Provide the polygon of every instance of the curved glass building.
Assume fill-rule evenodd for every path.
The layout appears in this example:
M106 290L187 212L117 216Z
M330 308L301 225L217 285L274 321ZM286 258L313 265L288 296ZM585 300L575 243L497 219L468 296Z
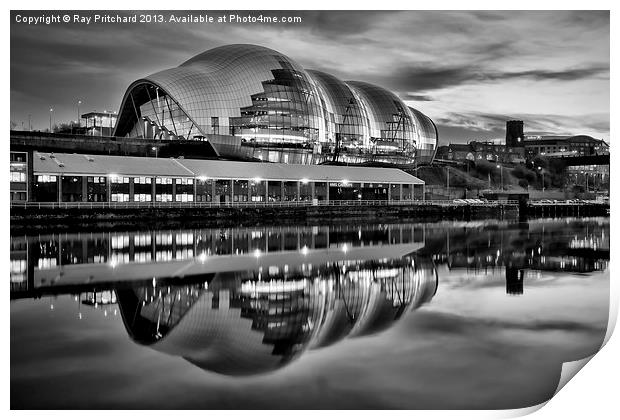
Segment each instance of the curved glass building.
M123 96L114 136L177 140L205 140L212 146L215 154L223 157L285 163L313 164L334 161L352 163L374 162L411 163L417 159L431 159L439 137L434 123L422 113L409 107L393 93L383 88L364 82L345 82L327 73L305 69L293 60L274 50L254 45L228 45L206 51L171 69L164 70L133 82Z

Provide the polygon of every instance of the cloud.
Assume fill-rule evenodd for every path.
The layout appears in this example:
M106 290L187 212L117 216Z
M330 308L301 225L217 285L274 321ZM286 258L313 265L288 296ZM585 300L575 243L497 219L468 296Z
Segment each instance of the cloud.
M445 116L435 119L441 139L454 139L454 134L463 133L458 140L464 142L475 139L484 140L504 137L506 121L515 119L524 121L524 131L527 133L545 135L572 135L605 132L609 130L609 116L601 114L587 114L575 116L548 114L529 114L525 113L505 114L498 114L479 112L469 112L463 113L449 112Z
M406 101L408 100L413 101L433 101L436 99L434 99L430 96L426 95L422 95L406 93L402 93L397 96Z
M325 38L335 38L349 37L352 35L360 35L368 32L379 23L383 20L388 20L400 13L396 11L380 11L369 13L362 11L348 11L344 12L322 11L311 11L303 13L303 26L310 28L310 32L315 35Z
M431 315L422 318L425 322L416 322L416 331L425 334L435 334L442 335L446 333L463 333L472 329L479 329L518 330L546 332L544 331L559 330L573 332L577 331L596 334L606 330L604 325L594 325L582 322L571 320L537 319L533 319L525 318L521 321L510 320L508 319L478 318L470 316L465 317L461 315L445 312L433 311Z
M435 120L443 118L440 133L453 133L457 137L478 133L495 136L504 128L499 123L471 121L471 110L523 114L535 103L549 105L548 114L568 113L565 104L570 103L574 115L603 111L609 96L609 12L468 11L254 11L253 15L301 16L300 24L156 25L53 25L32 26L11 24L11 119L22 121L32 114L35 126L47 125L47 111L52 103L60 118L73 118L72 105L79 96L92 109L116 108L127 85L137 78L177 65L196 54L217 46L232 43L255 43L280 51L306 67L325 71L343 79L367 81L399 93L404 100L424 104L422 111ZM607 138L609 120L585 124ZM504 100L508 91L518 85L523 94L509 102ZM40 15L39 11L27 11L23 15ZM482 103L481 88L487 92ZM175 11L175 16L191 12ZM568 131L570 127L559 127L559 131ZM118 14L134 14L130 10Z
M537 81L572 81L602 76L609 75L609 66L597 64L578 68L571 68L555 70L535 69L523 71L499 71L487 69L480 67L442 66L438 67L431 63L426 63L398 68L392 74L366 74L365 77L369 79L374 78L384 85L394 90L410 92L425 92L468 84L509 82L518 79Z

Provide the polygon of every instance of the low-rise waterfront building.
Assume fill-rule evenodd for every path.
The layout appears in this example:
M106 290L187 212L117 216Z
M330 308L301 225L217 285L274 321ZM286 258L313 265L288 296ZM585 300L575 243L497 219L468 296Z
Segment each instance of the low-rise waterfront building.
M26 195L28 201L41 202L200 202L223 203L262 202L318 202L340 200L382 200L391 201L424 199L424 181L398 169L343 166L282 164L228 161L93 155L31 152L32 170L20 176L27 178ZM14 195L19 191L12 189L12 201L26 201L23 196Z
M29 165L28 153L24 152L12 152L10 154L10 202L23 202L27 201L28 193L28 163Z

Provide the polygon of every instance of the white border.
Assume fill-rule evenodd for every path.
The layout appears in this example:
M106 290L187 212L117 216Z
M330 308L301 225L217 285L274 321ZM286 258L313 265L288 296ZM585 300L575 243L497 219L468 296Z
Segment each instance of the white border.
M616 278L610 274L611 294L610 326L605 347L547 404L540 410L535 407L519 410L493 411L392 411L385 413L371 411L356 413L331 412L319 413L298 411L294 412L204 412L184 411L183 416L200 417L207 416L267 418L280 417L349 416L379 416L388 415L395 418L469 418L474 419L514 417L534 412L532 419L555 419L611 418L619 412L616 389L618 368L619 341L617 337L608 338L617 319L619 291ZM611 92L618 91L616 79L618 73L616 68L618 52L617 44L618 2L595 0L585 2L537 0L505 1L476 0L464 1L435 0L431 2L391 1L372 2L319 0L304 3L287 1L256 2L231 0L221 3L206 3L202 1L169 2L137 0L132 2L112 0L97 4L80 1L49 2L24 0L10 3L5 17L10 20L9 9L68 9L79 10L100 9L104 6L111 10L143 10L170 9L172 4L177 9L190 9L199 10L212 6L212 10L251 10L258 6L263 10L287 10L293 7L303 10L338 10L363 8L367 10L408 9L431 10L474 10L479 9L502 10L558 10L611 10ZM86 416L98 418L120 415L137 415L132 413L115 413L68 411L64 412L10 412L17 418L35 416L74 418ZM4 371L3 395L6 409L10 406L9 395L10 375L9 338L7 333L3 349ZM2 69L5 99L2 103L3 115L10 115L10 66L5 64ZM10 58L10 25L3 25L3 57ZM615 96L610 94L610 132L614 133L617 105ZM5 265L4 272L8 274L8 242L5 237L0 246ZM615 217L612 213L611 249L615 250L618 243ZM612 203L616 202L619 187L612 172ZM10 312L8 304L4 318L4 331L9 331ZM609 272L615 273L617 257L612 252ZM4 221L9 219L8 200L4 200L7 204L2 208ZM8 197L8 177L4 178L2 195ZM8 156L9 142L4 141L5 160ZM620 161L612 151L612 166ZM146 415L169 416L164 412L155 412ZM8 286L3 290L8 296Z

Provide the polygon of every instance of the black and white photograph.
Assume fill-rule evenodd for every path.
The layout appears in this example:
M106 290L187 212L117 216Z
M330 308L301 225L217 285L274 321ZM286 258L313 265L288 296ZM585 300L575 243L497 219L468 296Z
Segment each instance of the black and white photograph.
M544 406L567 382L564 364L597 356L615 323L610 276L610 43L611 10L22 10L10 9L10 183L10 363L10 410L517 410Z

